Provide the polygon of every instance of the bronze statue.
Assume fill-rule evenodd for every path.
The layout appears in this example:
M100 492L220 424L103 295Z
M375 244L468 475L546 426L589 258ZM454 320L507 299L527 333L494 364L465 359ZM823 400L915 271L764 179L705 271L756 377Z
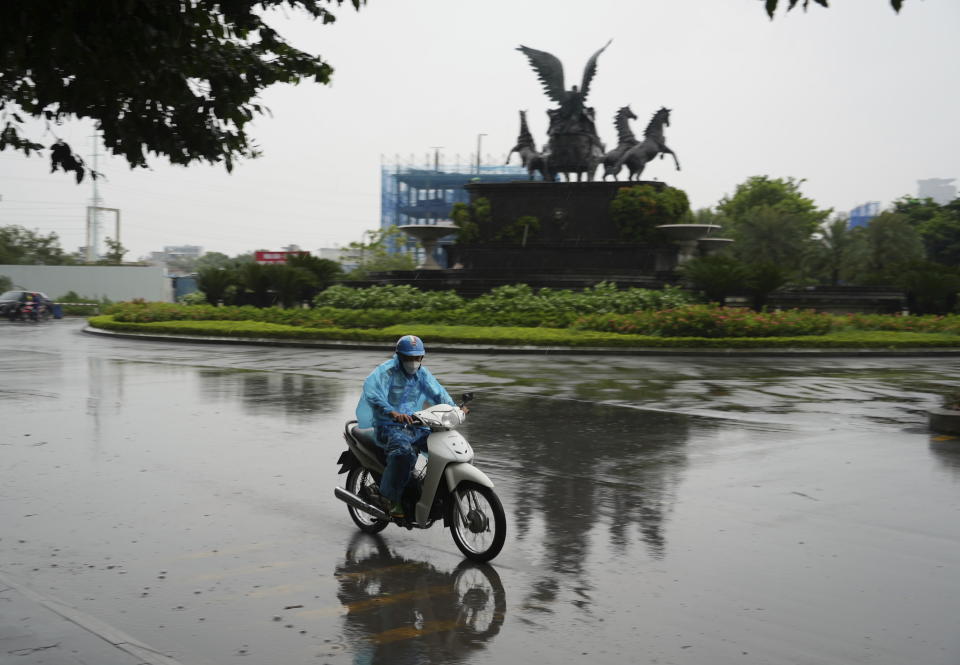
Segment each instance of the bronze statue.
M639 143L629 125L629 120L636 120L637 116L633 113L629 106L624 106L619 109L615 117L614 124L618 134L618 143L617 147L604 155L603 162L604 170L603 181L610 175L615 180L622 167L618 163L621 157L631 148Z
M580 88L574 85L570 90L566 90L562 65L558 58L549 53L521 45L518 49L525 54L537 75L546 93L560 107L547 111L550 118L549 134L550 165L549 169L552 174L564 173L569 182L571 173L576 173L578 182L585 173L587 180L593 180L595 171L603 157L604 147L596 131L594 110L586 105L590 85L595 74L598 57L610 45L610 41L593 55L585 67Z
M653 116L644 133L644 140L623 153L614 165L614 173L618 173L622 166L626 165L630 172L629 180L639 180L642 173L647 163L660 154L662 160L664 154L669 154L673 156L678 172L681 168L675 154L665 143L663 132L663 126L669 126L670 109L662 107Z
M513 153L517 152L521 159L521 163L527 170L529 179L533 181L535 172L539 172L544 180L550 181L554 179L547 169L547 156L537 151L534 140L528 128L526 118L526 111L520 110L520 131L516 144L507 155L507 165Z

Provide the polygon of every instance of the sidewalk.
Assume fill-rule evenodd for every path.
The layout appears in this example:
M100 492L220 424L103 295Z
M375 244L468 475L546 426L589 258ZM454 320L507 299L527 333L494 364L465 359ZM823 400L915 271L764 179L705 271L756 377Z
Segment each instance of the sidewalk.
M182 665L178 661L154 650L101 621L59 601L31 590L0 571L0 665Z

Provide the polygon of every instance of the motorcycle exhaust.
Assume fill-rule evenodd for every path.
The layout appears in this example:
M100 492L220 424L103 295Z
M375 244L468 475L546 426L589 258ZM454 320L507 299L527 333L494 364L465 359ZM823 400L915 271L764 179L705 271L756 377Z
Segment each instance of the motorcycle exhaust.
M386 521L391 520L385 512L374 506L364 501L356 495L340 487L335 487L335 497L357 509L367 513L379 519Z

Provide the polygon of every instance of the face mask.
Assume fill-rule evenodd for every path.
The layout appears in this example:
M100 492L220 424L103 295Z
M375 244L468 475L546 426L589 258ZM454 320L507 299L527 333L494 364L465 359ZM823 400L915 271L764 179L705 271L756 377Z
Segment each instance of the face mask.
M412 375L417 372L421 365L421 361L401 361L405 372Z

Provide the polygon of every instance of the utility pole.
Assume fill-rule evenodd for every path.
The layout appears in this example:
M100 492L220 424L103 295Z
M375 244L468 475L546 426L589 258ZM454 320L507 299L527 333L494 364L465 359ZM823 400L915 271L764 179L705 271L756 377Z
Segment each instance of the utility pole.
M431 147L434 151L434 171L439 172L439 149L443 148L443 146L433 146Z
M100 211L102 207L102 201L99 195L97 177L91 177L93 193L91 204L87 210L86 247L86 263L94 263L99 257L99 245ZM92 171L96 172L98 167L98 160L99 134L95 131L93 137Z
M481 170L481 153L482 137L487 135L484 133L479 133L477 137L477 143L476 166L476 172L479 177Z

